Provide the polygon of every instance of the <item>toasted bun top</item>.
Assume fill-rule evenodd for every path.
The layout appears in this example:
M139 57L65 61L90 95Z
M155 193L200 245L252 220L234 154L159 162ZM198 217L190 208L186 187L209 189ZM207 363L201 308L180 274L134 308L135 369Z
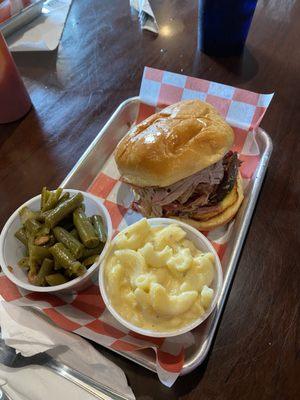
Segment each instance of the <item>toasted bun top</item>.
M218 113L214 107L207 103L197 100L185 100L172 105L149 117L138 125L132 127L118 145L115 154L116 163L124 181L140 187L151 186L163 187L172 184L197 172L219 161L232 146L234 136L231 128Z

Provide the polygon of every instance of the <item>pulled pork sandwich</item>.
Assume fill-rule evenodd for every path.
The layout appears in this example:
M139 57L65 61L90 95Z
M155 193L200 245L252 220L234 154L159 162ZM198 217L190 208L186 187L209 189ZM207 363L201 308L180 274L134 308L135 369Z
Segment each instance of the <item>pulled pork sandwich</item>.
M196 100L187 100L172 105L151 116L139 124L132 127L126 136L120 141L115 152L115 159L123 181L131 185L135 194L135 199L133 207L147 217L164 217L177 218L192 225L201 230L209 230L225 224L231 220L237 212L243 199L243 193L241 179L239 172L239 161L237 153L230 151L233 143L234 135L232 129L210 104Z

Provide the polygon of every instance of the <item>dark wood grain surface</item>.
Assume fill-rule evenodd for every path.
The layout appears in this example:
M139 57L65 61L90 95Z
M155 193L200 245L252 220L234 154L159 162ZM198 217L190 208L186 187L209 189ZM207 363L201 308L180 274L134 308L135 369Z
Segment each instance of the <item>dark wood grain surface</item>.
M12 211L23 202L39 192L43 185L54 187L59 184L98 132L117 105L127 98L138 94L142 72L145 65L221 82L260 92L276 94L262 124L273 139L274 151L222 319L211 351L204 364L187 376L180 378L170 390L162 386L155 375L105 350L102 352L123 368L138 399L231 399L275 399L282 400L299 398L300 388L299 342L299 305L300 283L299 263L300 247L300 209L300 74L300 2L296 0L259 0L244 55L238 58L220 59L207 57L197 50L197 0L151 0L161 28L168 26L158 37L140 30L139 23L132 18L127 0L74 0L58 51L41 53L16 53L14 57L31 96L34 108L22 121L0 127L0 228Z

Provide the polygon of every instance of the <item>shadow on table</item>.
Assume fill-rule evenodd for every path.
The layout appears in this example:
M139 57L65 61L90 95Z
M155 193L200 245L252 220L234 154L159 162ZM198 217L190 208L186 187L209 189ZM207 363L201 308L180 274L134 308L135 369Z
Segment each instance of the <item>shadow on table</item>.
M192 392L198 385L205 373L209 358L209 354L200 366L190 373L184 376L178 378L174 385L170 388L167 387L160 383L156 373L149 371L113 352L95 343L90 343L106 357L115 363L125 371L128 381L133 390L137 400L156 400L161 399L176 400Z
M60 182L66 169L69 168L68 160L61 156L62 150L59 142L53 139L54 134L49 133L49 130L45 129L44 123L34 108L25 117L16 122L0 126L0 144L2 152L2 156L0 160L0 189L1 197L2 217L0 217L0 230L8 216L26 200L39 193L43 186L54 187Z
M256 76L259 70L259 65L256 59L249 48L245 46L244 52L240 56L220 57L215 57L209 56L203 53L197 48L193 65L193 73L198 76L201 76L203 65L207 59L212 60L218 67L219 72L224 70L232 75L236 84L240 84L248 81L252 79Z
M57 50L51 51L40 51L16 52L12 53L16 64L21 73L22 77L28 78L33 81L40 81L38 83L49 84L49 80L53 80L53 73L56 69L58 51Z
M238 57L222 58L214 58L214 61L221 66L222 66L229 72L237 76L241 83L249 80L253 78L257 74L259 70L259 66L257 61L247 46L242 55Z
M17 131L19 127L20 127L26 122L26 118L30 116L31 117L32 117L38 122L36 111L32 105L32 108L22 117L15 121L14 121L7 123L3 123L0 125L1 129L0 142L0 146L11 136Z
M171 390L177 396L174 398L180 398L183 396L192 392L194 388L198 386L201 380L205 373L209 359L209 355L208 355L202 364L193 371L188 374L181 377L177 380Z
M57 49L52 51L35 51L13 52L12 54L14 59L17 65L21 68L28 68L33 69L40 65L44 65L48 67L55 66L57 59Z

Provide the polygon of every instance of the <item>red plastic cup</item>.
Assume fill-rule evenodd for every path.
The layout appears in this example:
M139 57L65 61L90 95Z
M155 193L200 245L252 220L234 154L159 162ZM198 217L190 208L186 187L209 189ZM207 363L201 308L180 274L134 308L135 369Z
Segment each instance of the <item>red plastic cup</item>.
M22 80L4 39L0 31L0 124L16 121L25 115L30 109L32 105L30 98Z

